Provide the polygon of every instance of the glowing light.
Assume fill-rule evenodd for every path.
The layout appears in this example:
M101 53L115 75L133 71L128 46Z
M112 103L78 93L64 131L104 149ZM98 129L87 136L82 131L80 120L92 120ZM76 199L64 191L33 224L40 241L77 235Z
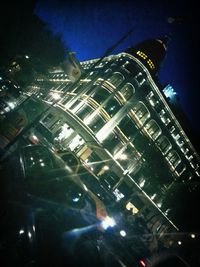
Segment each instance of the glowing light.
M83 186L83 187L85 191L88 191L88 189L84 183Z
M151 199L154 200L157 194L155 192L152 197L151 195Z
M126 236L126 232L123 230L121 230L120 233L121 236L124 237Z
M114 227L116 224L115 220L112 218L108 216L102 221L101 226L104 227L102 228L106 230L108 227Z
M27 55L24 56L26 57L24 58L29 59L29 56Z
M14 109L15 105L15 103L11 102L9 102L8 105L11 109Z
M28 232L28 236L31 240L32 236L32 235L30 231Z
M146 265L144 261L142 260L139 261L139 262L141 266L146 267Z
M55 93L53 93L50 95L54 98L52 99L58 100L62 97L57 93L53 92Z
M191 238L195 239L194 238L196 237L195 234L191 234Z
M181 245L183 243L180 241L178 241L178 245Z
M157 205L160 209L162 205L162 203L159 203Z
M138 185L142 188L144 186L145 182L145 180L144 180Z
M19 232L20 235L24 234L24 232L25 232L22 228Z
M167 85L163 90L164 95L171 100L173 100L173 99L177 93L176 93L171 85Z
M106 165L102 168L105 170L109 170L109 166Z
M80 198L76 197L74 199L73 197L73 202L78 202Z

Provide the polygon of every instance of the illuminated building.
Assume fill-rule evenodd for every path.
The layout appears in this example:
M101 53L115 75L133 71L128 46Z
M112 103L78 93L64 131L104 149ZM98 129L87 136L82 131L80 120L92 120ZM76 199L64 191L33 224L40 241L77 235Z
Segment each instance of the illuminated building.
M30 92L37 92L46 102L51 104L57 101L40 122L53 134L55 143L61 147L72 150L94 174L94 175L107 190L116 197L116 201L126 203L128 208L133 207L133 212L143 214L152 230L159 235L169 231L169 229L178 230L175 218L176 209L175 205L179 188L185 188L190 192L196 189L197 185L196 181L200 175L198 155L186 134L170 108L168 98L175 97L175 93L170 84L162 88L158 82L158 71L166 53L166 39L149 40L129 49L125 52L103 58L99 61L95 59L80 63L84 71L80 79L72 83L67 74L59 68L52 71L46 79L37 79L36 85L29 88Z

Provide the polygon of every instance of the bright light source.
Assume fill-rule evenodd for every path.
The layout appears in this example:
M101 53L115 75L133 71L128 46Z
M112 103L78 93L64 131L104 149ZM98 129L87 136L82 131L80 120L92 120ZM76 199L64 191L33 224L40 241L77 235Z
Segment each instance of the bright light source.
M14 109L15 105L15 103L11 102L9 102L8 105L11 109Z
M108 227L114 227L116 224L115 220L112 218L108 216L102 221L101 226L104 227L102 228L106 230Z
M126 232L123 230L121 230L120 233L121 236L124 237L126 236Z
M195 239L194 238L196 237L195 234L191 234L191 238Z
M178 245L181 245L183 243L180 241L178 241Z
M162 204L163 203L159 203L157 204L158 208L161 208Z
M88 191L88 189L84 183L83 186L83 187L85 191Z
M140 260L139 262L141 266L146 267L146 265L144 261L145 260Z
M52 93L51 96L54 98L52 99L59 100L61 98L60 94L56 93Z
M145 180L144 180L138 185L142 188L144 186L145 182Z
M19 232L20 236L22 234L24 234L24 232L25 232L22 228Z
M29 59L29 56L27 55L24 56L26 57L24 58Z
M74 199L73 197L73 202L78 202L80 198L76 197Z
M102 168L105 170L109 170L109 166L106 165Z
M154 200L157 194L155 192L151 197L152 200Z

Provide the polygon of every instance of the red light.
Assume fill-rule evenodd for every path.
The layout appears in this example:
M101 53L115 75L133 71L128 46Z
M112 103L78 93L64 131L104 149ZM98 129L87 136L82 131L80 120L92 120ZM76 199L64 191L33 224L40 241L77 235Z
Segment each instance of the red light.
M139 261L139 262L141 266L146 267L146 265L144 261L142 260Z

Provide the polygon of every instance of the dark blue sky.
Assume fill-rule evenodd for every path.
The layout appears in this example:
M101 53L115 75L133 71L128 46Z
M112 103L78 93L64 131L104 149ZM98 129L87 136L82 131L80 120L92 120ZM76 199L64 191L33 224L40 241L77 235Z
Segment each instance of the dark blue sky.
M199 112L199 94L198 63L199 59L197 38L197 29L198 31L196 6L193 5L193 1L176 0L172 1L124 0L106 0L108 1L92 0L79 1L77 0L68 1L48 0L40 0L37 5L36 14L43 20L48 23L50 29L56 34L61 34L65 44L69 49L76 52L77 58L81 61L89 59L101 57L107 48L111 46L123 36L129 29L133 28L133 33L119 46L111 54L115 54L123 51L129 47L147 39L157 38L172 33L171 41L168 46L168 51L159 75L160 80L162 84L170 83L178 94L180 98L180 104L197 132L200 136L200 127L197 125ZM174 23L168 23L168 17L175 17L173 16L182 18Z

